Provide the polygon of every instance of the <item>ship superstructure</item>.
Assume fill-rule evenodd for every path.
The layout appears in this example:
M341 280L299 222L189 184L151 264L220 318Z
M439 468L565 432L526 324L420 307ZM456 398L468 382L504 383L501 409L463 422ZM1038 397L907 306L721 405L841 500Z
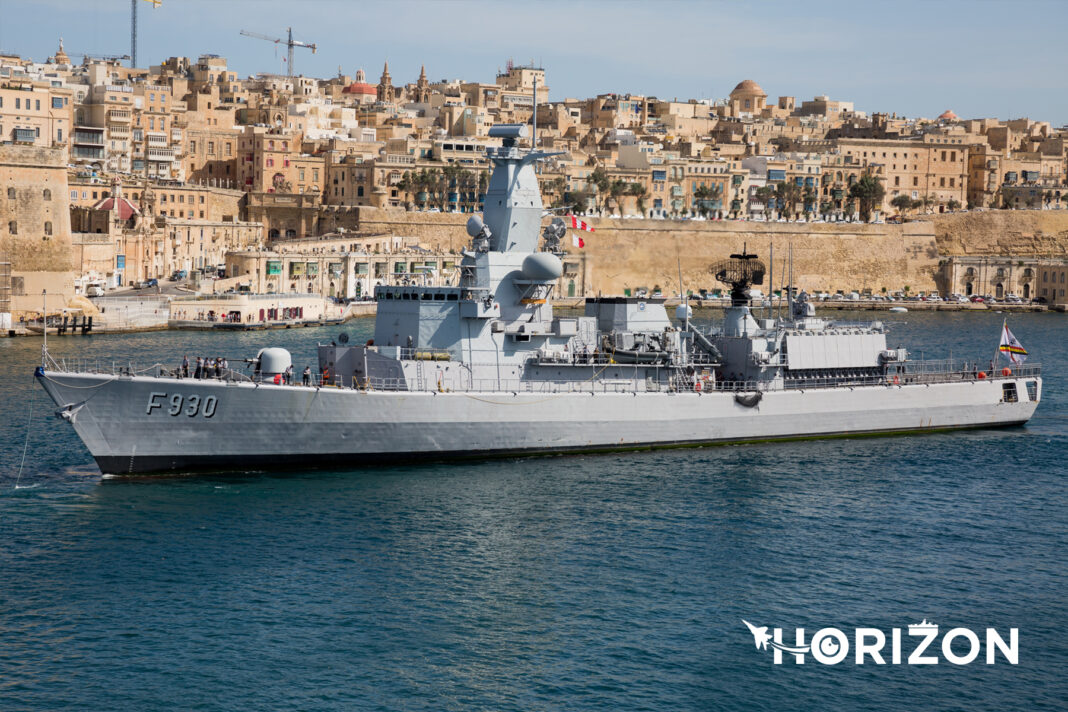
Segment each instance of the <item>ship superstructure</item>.
M662 298L602 297L587 299L583 315L554 314L551 297L562 272L564 221L544 214L534 165L549 154L519 148L525 126L499 124L489 132L503 144L487 153L494 167L482 217L471 217L456 287L377 286L374 338L365 344L319 345L319 373L288 379L291 356L284 349L265 348L252 360L252 376L227 372L221 378L197 379L68 368L49 359L37 376L106 473L241 469L337 464L355 467L376 462L629 449L879 432L916 431L1023 424L1031 417L1041 396L1040 369L1034 365L979 369L977 363L911 360L905 348L888 348L884 324L847 324L821 319L805 294L789 290L785 315L752 308L748 289L763 282L767 270L757 256L744 250L715 268L715 276L732 290L723 321L710 330L697 329L684 302L671 320Z

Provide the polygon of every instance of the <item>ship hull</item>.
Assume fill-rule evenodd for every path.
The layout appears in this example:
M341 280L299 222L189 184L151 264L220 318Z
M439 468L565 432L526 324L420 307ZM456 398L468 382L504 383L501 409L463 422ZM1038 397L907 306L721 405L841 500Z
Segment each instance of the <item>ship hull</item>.
M345 469L402 462L627 450L775 440L1010 426L1027 422L1040 399L1040 377L914 385L865 386L765 392L761 401L751 408L736 402L732 392L678 393L466 393L359 391L343 389L46 372L37 377L105 473L122 474L336 467ZM1003 401L1003 383L1017 382L1018 402Z

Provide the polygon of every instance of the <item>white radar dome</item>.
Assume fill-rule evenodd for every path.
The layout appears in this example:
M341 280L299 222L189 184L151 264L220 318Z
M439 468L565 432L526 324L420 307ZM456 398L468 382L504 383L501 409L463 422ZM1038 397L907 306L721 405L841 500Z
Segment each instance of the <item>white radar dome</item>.
M523 261L521 269L524 276L528 279L541 281L558 279L563 273L563 266L559 258L550 253L541 252L528 255Z

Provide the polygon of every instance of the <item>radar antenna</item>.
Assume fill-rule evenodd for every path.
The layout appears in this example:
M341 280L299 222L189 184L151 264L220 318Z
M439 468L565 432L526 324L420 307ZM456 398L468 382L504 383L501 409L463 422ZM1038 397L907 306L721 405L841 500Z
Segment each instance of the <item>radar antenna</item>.
M732 306L744 306L748 304L749 298L747 291L751 286L763 284L766 268L764 263L756 259L758 255L747 253L744 244L742 253L731 254L729 259L711 265L709 269L717 281L730 285Z

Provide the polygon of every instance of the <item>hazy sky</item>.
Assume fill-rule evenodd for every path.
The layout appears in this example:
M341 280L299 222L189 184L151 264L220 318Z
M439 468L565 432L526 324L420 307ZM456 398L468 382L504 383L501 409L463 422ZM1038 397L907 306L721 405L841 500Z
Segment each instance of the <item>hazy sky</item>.
M140 0L139 64L145 66L175 55L223 54L240 75L283 71L284 47L238 35L241 28L278 37L292 24L296 38L319 44L319 52L296 49L297 72L320 77L335 76L339 64L349 76L362 66L373 83L387 58L395 85L415 80L423 62L431 80L454 78L490 82L508 59L544 65L553 100L615 92L686 98L723 98L741 79L754 78L773 100L781 94L807 99L819 94L854 102L858 110L931 117L950 107L962 117L1030 118L1068 125L1068 0L901 0L702 2L659 0L529 0L525 2L452 0L163 0L160 9ZM61 35L69 53L129 54L130 0L0 0L0 48L42 60L54 52Z

